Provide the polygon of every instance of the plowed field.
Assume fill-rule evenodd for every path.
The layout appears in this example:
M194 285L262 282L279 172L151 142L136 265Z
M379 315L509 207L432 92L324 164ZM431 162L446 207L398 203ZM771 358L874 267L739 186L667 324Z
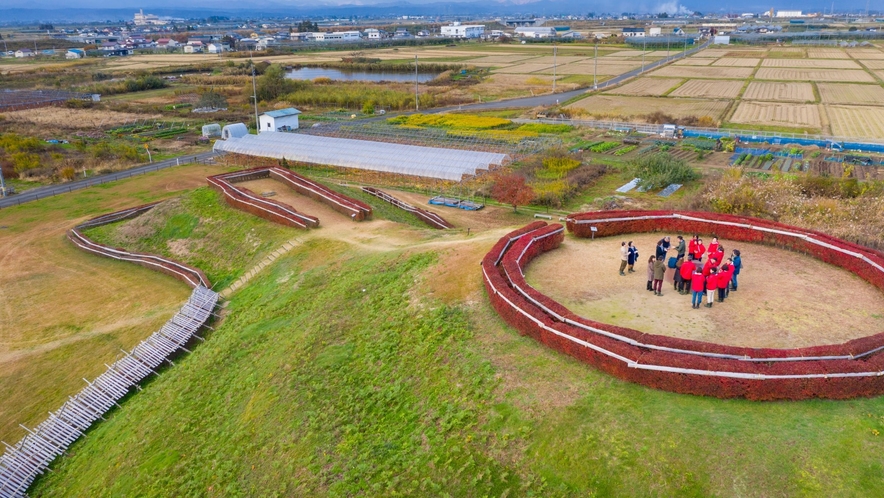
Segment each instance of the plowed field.
M743 81L721 81L699 80L690 80L668 95L678 97L726 98L731 99L737 97L743 85Z
M843 84L821 83L817 86L823 103L851 104L873 104L884 105L884 89L879 85Z
M865 82L874 82L873 76L862 70L830 70L767 68L761 67L756 74L756 78L764 80L803 81L822 81Z
M726 67L750 67L754 68L758 63L762 59L756 58L746 57L748 58L724 58L720 59L712 64L713 66Z
M807 68L816 69L821 68L844 69L863 69L855 61L839 59L765 59L762 63L762 67L781 68Z
M677 118L692 116L708 116L714 119L718 119L728 105L728 101L692 99L676 99L656 97L639 97L604 95L595 95L576 102L567 107L574 109L585 109L588 114L599 117L615 117L619 116L627 118L640 116L660 111Z
M754 102L744 102L740 103L731 119L735 123L782 126L797 127L808 127L819 128L821 124L820 113L817 105L809 104L789 104Z
M830 122L833 135L840 136L878 138L884 138L884 107L860 106L849 106L833 105L826 108Z
M810 102L815 100L811 84L807 83L765 82L752 81L748 86L742 98L745 100L762 100L779 101Z
M681 82L681 79L661 78L641 78L605 93L641 96L660 96L667 92L667 91Z
M655 76L690 78L736 79L744 79L752 76L753 68L743 67L723 67L681 66L668 66L654 72Z

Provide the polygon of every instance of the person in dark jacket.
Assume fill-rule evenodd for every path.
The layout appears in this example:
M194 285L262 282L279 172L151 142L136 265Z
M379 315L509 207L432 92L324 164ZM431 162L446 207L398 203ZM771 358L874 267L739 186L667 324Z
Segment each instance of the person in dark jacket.
M665 259L670 248L670 237L666 236L657 243L656 252L656 257L658 258Z
M662 296L662 285L666 270L666 265L664 262L662 257L656 257L653 268L654 286L654 291L657 296Z
M675 271L673 277L674 291L681 291L680 287L683 285L683 280L681 274L681 268L685 262L683 256L679 255L676 259L675 265Z
M628 261L628 249L625 242L621 242L620 254L621 258L619 273L621 276L625 275L624 270L626 269Z
M733 267L733 271L731 279L731 287L733 291L737 291L738 280L738 276L741 270L742 266L740 251L734 248L732 255Z
M677 236L678 243L675 249L677 253L677 257L684 258L686 254L687 250L686 243L681 235Z
M632 273L635 272L634 267L635 264L638 260L639 254L637 248L634 246L632 241L629 241L627 245L628 251L628 273Z

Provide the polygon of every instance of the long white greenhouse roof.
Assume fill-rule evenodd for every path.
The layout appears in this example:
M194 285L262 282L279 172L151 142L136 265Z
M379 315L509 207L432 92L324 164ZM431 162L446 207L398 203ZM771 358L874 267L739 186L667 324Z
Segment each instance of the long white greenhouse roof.
M293 133L267 132L258 135L247 135L243 137L215 141L214 151L234 153L309 163L460 181L464 175L476 175L478 170L486 170L492 165L500 165L509 158L507 154L397 144L391 143L317 136Z

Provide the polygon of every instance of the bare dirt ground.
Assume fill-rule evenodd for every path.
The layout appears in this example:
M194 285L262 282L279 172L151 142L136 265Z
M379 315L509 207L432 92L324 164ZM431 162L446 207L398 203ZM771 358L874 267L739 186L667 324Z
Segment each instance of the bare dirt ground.
M538 258L529 267L525 275L529 283L581 316L650 333L739 346L789 348L838 343L880 332L884 326L884 294L852 274L804 255L761 245L721 241L728 255L733 248L741 249L744 267L740 275L739 291L731 294L725 303L714 303L713 308L691 309L690 296L679 295L670 284L664 282L662 298L646 291L647 262L662 234L634 234L626 237L613 237L591 240L568 237L561 247ZM641 253L635 273L618 276L620 241L632 240ZM707 244L711 237L703 237Z
M162 325L188 297L189 289L174 279L141 267L88 254L73 247L65 238L66 231L87 218L126 207L142 204L148 200L204 185L206 176L225 171L217 167L188 166L133 179L113 188L98 187L0 211L0 377L0 440L15 441L24 433L17 424L32 426L44 419L47 411L57 409L66 398L83 388L83 378L94 378L120 354L119 348L129 349ZM82 202L87 199L97 200L94 210L84 210Z

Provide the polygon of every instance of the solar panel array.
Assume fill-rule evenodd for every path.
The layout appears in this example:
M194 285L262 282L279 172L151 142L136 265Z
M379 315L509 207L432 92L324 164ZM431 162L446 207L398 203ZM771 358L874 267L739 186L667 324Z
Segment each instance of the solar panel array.
M92 423L98 420L135 386L152 373L172 354L182 348L209 319L219 298L218 293L199 285L178 313L161 328L117 361L79 393L68 400L61 408L32 430L24 427L28 434L14 446L7 445L6 451L0 458L0 498L16 498L24 496L27 489L38 475L44 472L55 457L64 453L70 445L88 430Z
M276 132L266 132L259 135L252 135L215 142L214 151L227 152L299 162L317 164L458 181L465 175L474 175L493 166L499 166L509 159L507 154L398 144L391 143Z

